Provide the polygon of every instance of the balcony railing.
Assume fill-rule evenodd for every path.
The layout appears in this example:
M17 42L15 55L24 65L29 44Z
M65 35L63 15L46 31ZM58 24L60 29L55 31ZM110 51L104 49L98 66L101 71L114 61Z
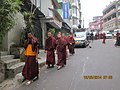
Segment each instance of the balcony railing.
M103 26L110 24L112 22L117 22L118 19L116 18L114 18L110 20L104 23L103 22Z
M117 12L117 11L118 10L114 9L112 10L108 13L103 16L102 19L104 19L108 17Z

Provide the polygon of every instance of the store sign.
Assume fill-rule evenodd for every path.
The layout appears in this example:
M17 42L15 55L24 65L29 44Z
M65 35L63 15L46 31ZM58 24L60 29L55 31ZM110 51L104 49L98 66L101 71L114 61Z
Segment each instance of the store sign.
M62 8L63 10L63 17L64 19L68 19L69 17L69 5L68 0L63 0Z

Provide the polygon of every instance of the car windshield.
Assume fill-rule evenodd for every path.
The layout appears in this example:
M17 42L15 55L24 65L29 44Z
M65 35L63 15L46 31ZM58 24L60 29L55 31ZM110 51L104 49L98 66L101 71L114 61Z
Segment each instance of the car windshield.
M85 32L76 32L75 35L75 37L80 38L84 37L86 35Z

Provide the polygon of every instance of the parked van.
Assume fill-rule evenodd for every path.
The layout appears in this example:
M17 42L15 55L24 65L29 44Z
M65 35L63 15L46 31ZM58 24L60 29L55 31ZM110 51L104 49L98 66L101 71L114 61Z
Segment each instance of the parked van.
M86 32L75 32L75 38L74 36L75 42L75 47L80 47L81 46L85 47L89 44L88 43Z

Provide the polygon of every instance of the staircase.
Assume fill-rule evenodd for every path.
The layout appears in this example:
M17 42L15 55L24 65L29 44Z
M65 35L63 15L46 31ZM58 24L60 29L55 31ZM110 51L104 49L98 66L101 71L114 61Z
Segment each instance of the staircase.
M5 69L5 78L11 78L15 77L15 75L21 72L24 65L24 62L20 62L20 59L15 59L14 57L16 56L12 55L7 55L9 54L5 51L2 51L1 54L1 60L3 61Z

